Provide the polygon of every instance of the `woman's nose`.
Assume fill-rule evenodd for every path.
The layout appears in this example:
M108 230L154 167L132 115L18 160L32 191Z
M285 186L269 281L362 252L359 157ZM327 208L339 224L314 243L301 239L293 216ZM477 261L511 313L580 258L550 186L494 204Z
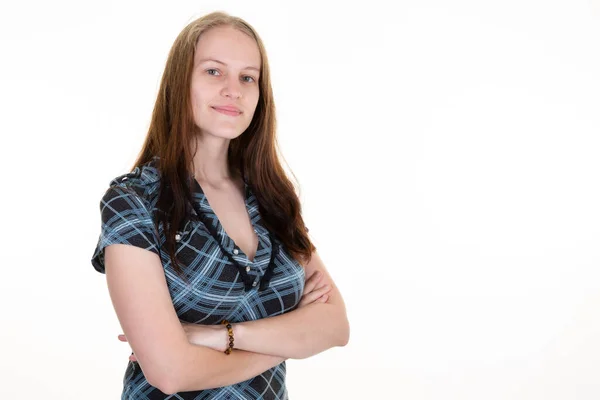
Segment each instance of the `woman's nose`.
M228 77L225 81L225 85L222 91L224 95L234 98L238 98L241 97L241 85L237 77Z

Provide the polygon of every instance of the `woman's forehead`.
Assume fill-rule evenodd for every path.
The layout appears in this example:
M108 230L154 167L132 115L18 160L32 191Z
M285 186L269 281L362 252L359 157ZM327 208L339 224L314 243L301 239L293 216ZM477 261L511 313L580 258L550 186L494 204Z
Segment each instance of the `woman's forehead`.
M228 27L217 27L208 30L201 35L196 46L195 59L195 65L204 62L211 61L242 69L249 67L260 68L260 53L256 42L246 34L234 28Z

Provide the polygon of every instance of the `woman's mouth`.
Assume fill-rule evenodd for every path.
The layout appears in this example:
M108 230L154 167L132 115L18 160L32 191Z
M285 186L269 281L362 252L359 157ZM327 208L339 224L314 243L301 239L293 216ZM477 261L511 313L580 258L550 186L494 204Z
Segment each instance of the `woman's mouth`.
M231 116L238 116L242 113L238 111L233 111L231 110L213 107L211 107L211 108L220 113Z

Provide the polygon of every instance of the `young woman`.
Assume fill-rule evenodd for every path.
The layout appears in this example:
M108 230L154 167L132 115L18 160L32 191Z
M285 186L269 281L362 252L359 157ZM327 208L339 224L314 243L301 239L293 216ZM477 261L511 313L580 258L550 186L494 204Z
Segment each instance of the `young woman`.
M349 339L349 324L341 295L310 240L301 213L301 204L279 161L276 146L275 111L267 58L261 38L245 20L217 11L191 22L178 36L168 57L146 140L131 172L112 179L100 203L102 223L100 237L91 261L96 270L105 274L111 299L124 333L118 338L129 343L133 351L125 372L122 399L287 399L285 359L306 358L330 348L345 345Z

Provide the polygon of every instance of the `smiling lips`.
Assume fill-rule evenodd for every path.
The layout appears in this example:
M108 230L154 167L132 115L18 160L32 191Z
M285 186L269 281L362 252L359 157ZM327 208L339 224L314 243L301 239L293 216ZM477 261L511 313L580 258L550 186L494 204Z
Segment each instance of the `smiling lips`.
M237 116L241 114L241 112L237 107L233 106L213 106L212 108L216 111L226 115L233 116Z

